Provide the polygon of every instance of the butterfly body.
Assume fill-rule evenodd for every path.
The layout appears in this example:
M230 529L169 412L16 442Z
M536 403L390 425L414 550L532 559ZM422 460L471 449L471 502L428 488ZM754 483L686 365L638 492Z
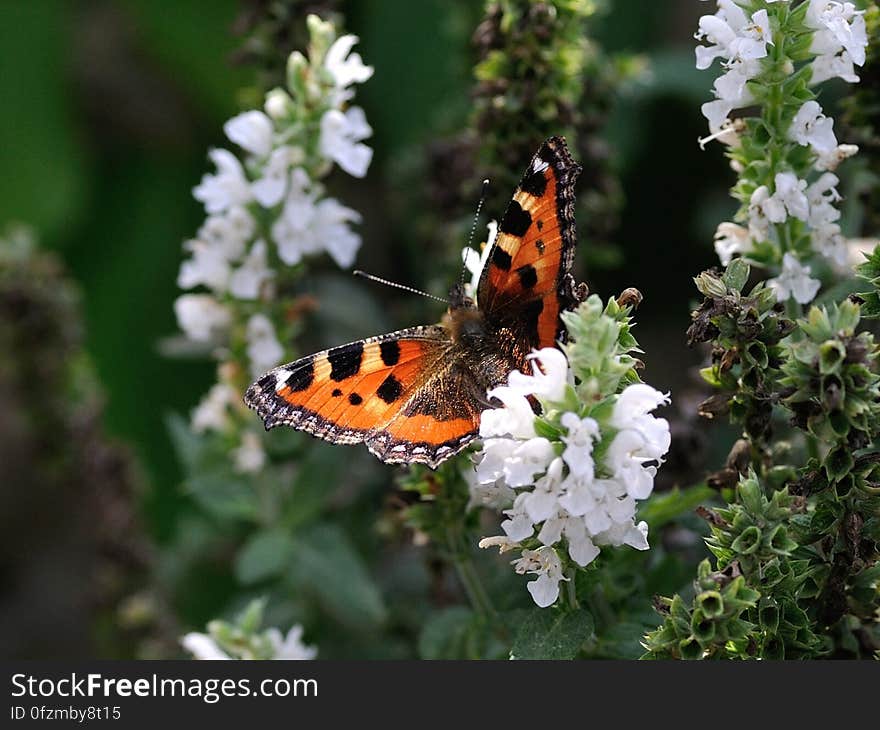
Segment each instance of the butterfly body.
M269 371L249 388L244 400L262 416L266 429L285 424L337 444L363 443L385 463L422 463L434 467L459 451L478 435L480 414L489 406L485 391L506 381L511 370L525 368L531 350L555 345L564 332L558 315L579 299L569 272L574 254L573 183L581 169L570 157L563 138L550 138L535 155L499 225L499 231L481 275L474 302L459 284L451 288L449 309L439 324L415 327L326 350Z

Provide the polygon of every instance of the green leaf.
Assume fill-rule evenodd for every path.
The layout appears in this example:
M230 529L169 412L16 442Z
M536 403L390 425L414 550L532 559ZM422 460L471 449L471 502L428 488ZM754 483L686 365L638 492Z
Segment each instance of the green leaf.
M352 546L346 534L336 525L322 524L310 528L306 533L295 535L291 573L292 584L299 590L306 590L315 594L326 610L342 623L355 627L365 629L377 626L385 620L386 610L377 587L367 570L360 556Z
M592 617L588 611L581 609L565 613L546 609L533 609L526 617L519 626L511 651L512 657L518 659L555 659L559 660L572 659L577 655L581 647L594 633L594 623Z
M717 368L713 366L708 366L699 370L700 377L710 385L716 387L721 387L722 384L718 376Z
M293 527L314 520L321 511L336 485L344 482L344 471L352 467L350 460L339 458L338 448L316 441L299 461L297 474L293 484L291 499L287 500L283 521L286 526Z
M259 509L257 497L251 485L239 476L229 472L221 471L191 477L184 482L183 488L202 508L219 519L239 519L255 521L259 514Z
M272 529L258 532L251 536L236 556L235 567L235 574L239 581L246 585L279 575L283 572L292 559L294 543L289 532L278 529Z
M732 259L724 273L722 278L729 290L742 291L748 279L750 271L749 265L742 258Z
M668 492L655 494L641 504L638 515L638 520L645 520L653 531L683 515L690 512L704 502L710 500L716 492L703 483L683 489L676 487Z
M839 481L853 469L854 461L851 450L847 445L838 445L830 451L826 457L824 465L825 470L828 480L834 482Z
M645 650L641 642L644 635L649 631L655 629L657 625L650 625L632 621L623 621L614 625L600 636L600 640L602 651L602 657L617 659L637 659L643 655Z
M469 639L475 628L475 614L469 609L462 606L454 606L433 613L423 626L418 641L418 651L421 659L446 659L479 658L470 654L468 650L473 643Z

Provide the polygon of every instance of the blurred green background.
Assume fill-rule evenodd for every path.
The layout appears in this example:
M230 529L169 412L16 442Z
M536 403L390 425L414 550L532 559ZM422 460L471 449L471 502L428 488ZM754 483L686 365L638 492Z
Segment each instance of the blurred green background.
M172 310L182 242L198 228L204 213L190 192L207 168L207 149L224 144L221 124L239 110L237 92L253 80L253 68L229 63L241 40L231 30L242 5L231 0L157 2L142 0L23 0L0 4L0 167L0 224L19 222L32 226L42 244L58 253L81 288L86 344L106 393L105 423L109 432L134 448L151 487L142 497L148 535L160 544L171 536L187 505L178 488L181 475L164 423L168 413L188 413L215 379L212 363L166 358L158 344L177 330ZM680 393L697 358L684 344L694 274L714 263L711 241L715 225L734 209L725 189L734 180L717 145L701 152L696 141L706 130L698 105L708 99L712 76L694 70L692 36L703 5L692 0L615 0L593 33L606 50L647 54L651 70L614 109L607 137L626 198L617 240L624 254L622 267L582 272L592 290L606 296L632 285L644 292L637 335L646 353L647 379L658 388ZM375 160L365 181L347 181L339 196L365 215L358 267L416 286L428 286L423 248L410 223L416 216L403 171L437 135L457 133L468 121L474 55L469 39L483 11L481 2L354 0L340 4L348 31L361 36L360 54L377 72L357 94L374 130ZM369 291L384 304L390 326L416 325L426 308L390 290ZM0 615L5 625L26 607L20 586L0 573ZM305 338L317 346L333 345L312 331ZM375 334L381 326L364 320L361 335ZM30 526L26 520L17 525L25 547ZM64 503L49 501L41 507L49 513ZM46 596L60 600L48 583Z

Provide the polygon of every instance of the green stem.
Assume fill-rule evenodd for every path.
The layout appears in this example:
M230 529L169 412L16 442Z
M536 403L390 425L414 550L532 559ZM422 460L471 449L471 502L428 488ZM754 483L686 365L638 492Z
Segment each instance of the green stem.
M607 627L615 624L617 620L613 611L608 603L601 585L595 585L589 596L588 603L597 626L602 626Z
M810 434L806 434L806 446L808 458L819 460L819 443L817 438Z
M576 570L573 568L569 568L566 572L566 589L564 594L566 598L566 601L571 610L576 610L580 608L580 604L577 597L576 584Z
M493 620L497 614L489 596L483 587L460 531L451 526L446 526L446 535L447 545L459 578L471 605L482 617Z

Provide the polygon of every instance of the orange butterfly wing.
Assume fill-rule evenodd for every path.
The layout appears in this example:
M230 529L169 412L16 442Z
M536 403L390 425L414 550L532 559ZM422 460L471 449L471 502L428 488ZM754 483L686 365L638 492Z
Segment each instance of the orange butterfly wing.
M488 320L518 323L527 349L554 346L564 331L559 318L559 313L577 303L573 280L569 272L573 262L576 243L574 216L574 184L582 168L570 157L564 138L552 137L545 142L532 159L498 226L498 232L480 280L477 295L478 305Z
M267 429L284 424L337 444L363 443L385 463L424 463L434 468L476 438L488 388L503 382L512 368L523 368L530 350L554 345L565 333L558 315L578 300L570 273L576 240L573 214L575 181L581 169L570 157L564 139L555 136L544 143L531 161L499 225L499 231L478 285L477 304L486 328L481 347L454 340L452 331L444 326L417 327L332 348L269 371L248 389L244 401L262 417ZM453 315L467 306L454 304L449 313Z
M462 394L474 390L475 384L468 382L467 374L451 369L452 343L445 328L436 326L413 328L348 344L315 354L269 371L248 389L244 401L259 413L268 429L280 425L288 425L333 443L346 444L365 443L376 456L387 463L423 463L434 466L460 450L476 436L480 414L475 399L463 399Z

